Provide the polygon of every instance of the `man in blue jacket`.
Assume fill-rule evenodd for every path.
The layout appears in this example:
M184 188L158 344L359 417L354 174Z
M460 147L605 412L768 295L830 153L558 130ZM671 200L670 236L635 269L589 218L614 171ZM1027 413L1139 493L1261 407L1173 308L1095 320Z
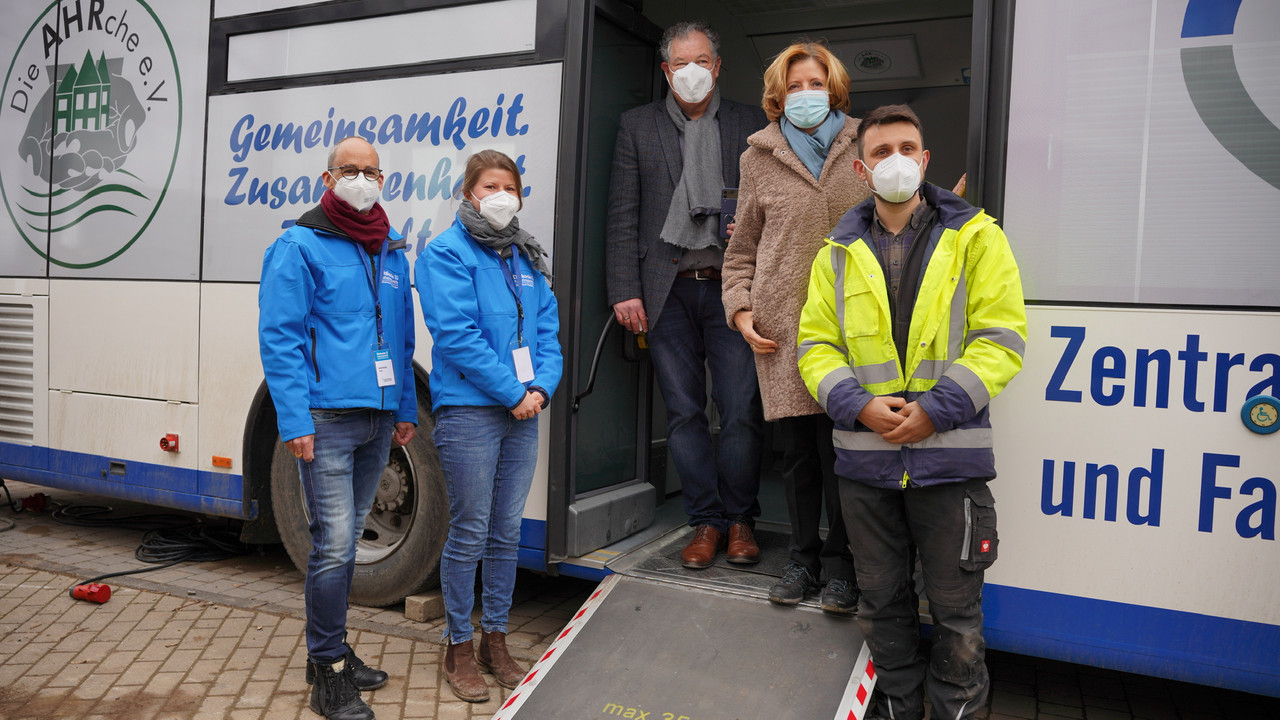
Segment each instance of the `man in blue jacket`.
M306 632L311 709L331 720L370 720L375 716L359 692L384 685L388 674L365 665L345 642L347 603L355 566L355 549L393 441L401 446L410 442L416 433L417 405L412 360L415 340L410 279L404 241L392 228L378 200L383 181L377 151L363 138L348 137L332 146L323 178L326 189L319 206L307 211L265 252L259 295L260 352L267 382L276 409L281 439L296 456L313 536L305 582Z

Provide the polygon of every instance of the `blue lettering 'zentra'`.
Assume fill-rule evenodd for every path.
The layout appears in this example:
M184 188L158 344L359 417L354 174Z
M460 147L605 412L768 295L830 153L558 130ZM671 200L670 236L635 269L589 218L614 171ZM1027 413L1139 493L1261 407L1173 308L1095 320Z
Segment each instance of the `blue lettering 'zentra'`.
M1119 405L1131 391L1133 407L1169 408L1174 361L1181 364L1182 406L1191 412L1227 412L1232 397L1231 384L1233 378L1240 382L1242 372L1259 373L1261 378L1242 392L1238 389L1234 394L1240 402L1260 394L1275 394L1280 388L1280 353L1261 353L1249 359L1244 353L1218 352L1212 355L1201 347L1202 337L1197 334L1186 334L1182 349L1150 348L1125 349L1109 345L1097 347L1092 353L1088 365L1088 396L1097 405L1107 407ZM1055 402L1083 403L1085 395L1081 385L1072 387L1070 374L1086 345L1087 329L1082 326L1051 326L1050 337L1067 339L1045 389L1045 400ZM1208 377L1212 371L1212 407L1207 407L1200 393L1201 377Z

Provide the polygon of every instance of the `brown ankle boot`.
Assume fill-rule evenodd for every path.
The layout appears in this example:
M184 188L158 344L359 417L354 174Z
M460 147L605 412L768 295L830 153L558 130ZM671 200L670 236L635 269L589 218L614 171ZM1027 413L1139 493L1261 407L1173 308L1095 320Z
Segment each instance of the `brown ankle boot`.
M502 687L510 689L516 688L527 674L510 656L505 642L506 634L498 631L493 632L482 632L479 654L477 660L480 667L491 673Z
M490 695L488 686L479 672L475 659L473 642L469 640L465 643L459 644L450 643L447 648L444 663L446 679L454 694L459 698L468 702L484 702L489 700Z

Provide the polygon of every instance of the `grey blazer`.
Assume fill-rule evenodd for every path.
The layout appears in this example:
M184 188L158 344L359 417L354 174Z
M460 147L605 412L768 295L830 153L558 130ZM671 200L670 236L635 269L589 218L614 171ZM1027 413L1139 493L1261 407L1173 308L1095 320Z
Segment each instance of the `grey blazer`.
M606 270L607 298L610 305L636 297L642 298L650 328L657 322L675 277L681 249L663 242L660 235L675 188L684 169L679 133L667 113L664 99L627 111L622 115L613 158L606 232ZM748 148L747 137L769 124L762 108L722 99L718 113L724 187L738 187L740 155Z

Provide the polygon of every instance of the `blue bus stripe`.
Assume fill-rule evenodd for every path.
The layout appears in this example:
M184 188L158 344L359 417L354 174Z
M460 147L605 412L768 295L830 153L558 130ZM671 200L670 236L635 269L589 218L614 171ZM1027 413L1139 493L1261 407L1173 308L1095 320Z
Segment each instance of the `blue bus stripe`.
M1234 33L1234 26L1242 0L1189 0L1185 13L1181 37L1185 38L1230 35Z
M988 584L984 587L985 632L988 646L995 649L1248 692L1280 697L1280 626L1004 586Z
M0 476L17 481L145 503L169 508L225 517L252 519L257 515L256 503L244 503L244 480L240 474L196 470L138 461L123 461L125 475L110 474L112 458L85 453L0 442Z

